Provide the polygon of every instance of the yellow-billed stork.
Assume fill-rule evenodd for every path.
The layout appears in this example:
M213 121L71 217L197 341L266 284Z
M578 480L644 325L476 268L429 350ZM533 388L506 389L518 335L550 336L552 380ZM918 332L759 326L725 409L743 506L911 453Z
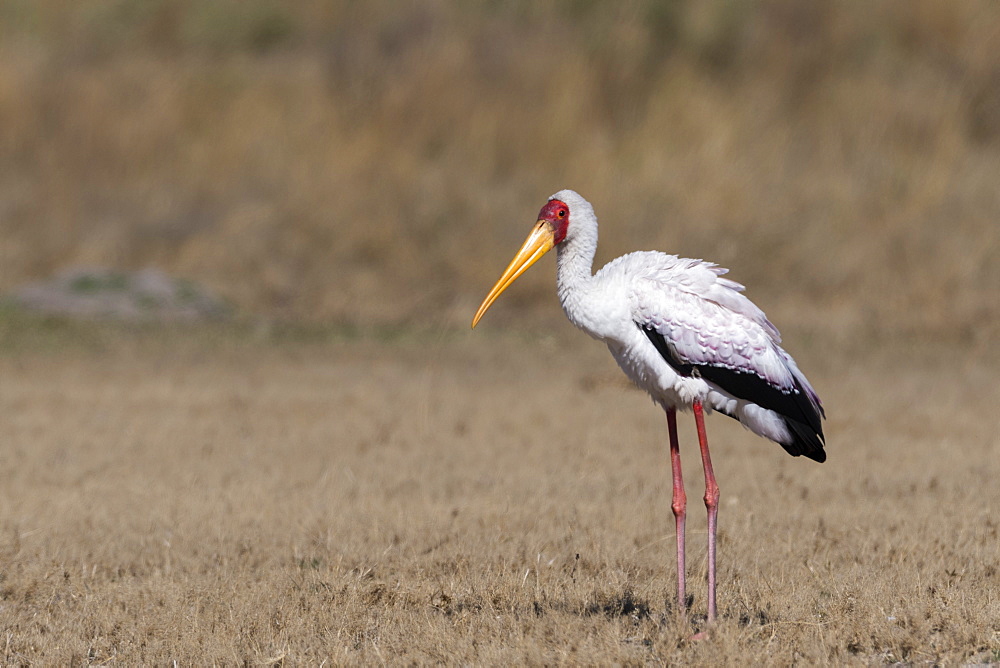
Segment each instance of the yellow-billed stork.
M634 252L613 260L595 274L591 273L598 239L597 218L590 203L573 190L562 190L549 198L521 249L481 304L472 321L473 329L498 296L518 277L554 246L557 250L557 285L559 299L569 320L592 337L606 343L615 360L628 377L667 412L673 486L672 508L676 522L678 608L686 607L684 534L686 505L676 428L676 410L693 410L706 482L704 501L708 512L708 622L716 619L716 533L719 490L713 472L704 423L704 411L716 410L739 421L749 430L781 445L789 454L823 462L826 457L821 418L826 418L820 399L791 356L780 347L780 335L761 310L742 294L743 286L722 276L728 271L712 263L655 252Z

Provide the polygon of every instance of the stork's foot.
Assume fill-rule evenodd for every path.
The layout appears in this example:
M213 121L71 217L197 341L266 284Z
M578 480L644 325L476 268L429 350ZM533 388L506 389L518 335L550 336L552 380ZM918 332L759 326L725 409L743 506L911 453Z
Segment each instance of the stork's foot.
M715 620L699 615L691 622L696 628L700 626L701 630L695 633L688 638L689 641L698 641L709 640L715 632L716 628Z
M711 629L707 629L694 634L695 635L690 636L689 641L701 641L710 639L711 635Z

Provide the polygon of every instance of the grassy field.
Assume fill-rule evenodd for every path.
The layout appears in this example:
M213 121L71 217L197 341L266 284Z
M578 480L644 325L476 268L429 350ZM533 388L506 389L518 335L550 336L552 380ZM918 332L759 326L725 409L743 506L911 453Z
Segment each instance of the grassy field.
M1000 419L1000 298L1000 4L993 0L882 2L575 0L288 2L277 0L0 0L0 664L87 664L664 663L777 665L1000 662ZM598 261L649 248L720 262L772 318L828 406L828 463L797 460L718 416L708 422L721 489L719 623L705 643L687 640L704 626L704 517L691 420L681 421L689 495L690 619L672 608L674 546L665 420L643 395L627 387L603 348L573 331L556 306L550 257L506 293L474 335L467 328L473 311L525 235L545 197L568 186L592 200L602 223ZM9 292L74 266L161 270L223 296L236 316L229 323L169 327L49 320L11 307Z
M135 268L152 265L211 286L245 313L289 320L352 325L461 325L522 238L545 197L568 186L592 200L603 223L599 261L649 247L713 260L731 267L773 314L869 332L942 330L981 340L999 335L1000 159L1000 5L991 0L888 2L693 2L556 0L552 2L281 2L277 0L0 0L0 292L75 264ZM513 311L525 323L561 317L552 306L550 278L539 272L523 278Z
M921 344L884 345L864 356L791 332L789 344L828 404L829 461L824 465L793 458L718 416L708 422L721 489L719 622L708 641L686 640L704 625L704 531L699 464L690 418L680 423L690 495L689 588L695 602L690 620L673 609L674 552L665 420L644 395L626 386L604 349L567 328L544 335L420 331L361 338L330 332L280 336L233 330L127 331L101 326L9 323L0 356L0 660L5 664L189 664L562 663L831 664L1000 662L1000 565L997 481L1000 477L997 366L975 352L952 358Z

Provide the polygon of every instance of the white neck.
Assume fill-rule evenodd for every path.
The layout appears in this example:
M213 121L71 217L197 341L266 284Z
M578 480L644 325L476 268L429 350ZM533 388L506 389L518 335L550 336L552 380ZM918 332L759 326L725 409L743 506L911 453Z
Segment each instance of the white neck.
M557 247L557 285L558 295L564 311L569 319L577 326L593 336L598 336L595 326L590 317L591 311L587 304L592 295L593 278L592 270L597 244L597 221L592 212L573 212L577 215L569 221L573 229L565 241Z

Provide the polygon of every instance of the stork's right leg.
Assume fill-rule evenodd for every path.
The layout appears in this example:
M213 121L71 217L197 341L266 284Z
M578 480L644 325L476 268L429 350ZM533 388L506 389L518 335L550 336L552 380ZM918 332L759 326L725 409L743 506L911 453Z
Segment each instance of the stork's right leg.
M676 411L673 407L666 409L669 433L671 462L673 483L672 511L675 516L677 557L677 593L678 611L683 611L686 607L685 550L685 536L686 496L683 483L676 423Z
M716 542L718 503L720 491L714 475L704 423L703 407L701 401L694 401L693 409L702 457L705 476L706 488L704 499L708 515L708 603L707 618L710 623L716 619Z

